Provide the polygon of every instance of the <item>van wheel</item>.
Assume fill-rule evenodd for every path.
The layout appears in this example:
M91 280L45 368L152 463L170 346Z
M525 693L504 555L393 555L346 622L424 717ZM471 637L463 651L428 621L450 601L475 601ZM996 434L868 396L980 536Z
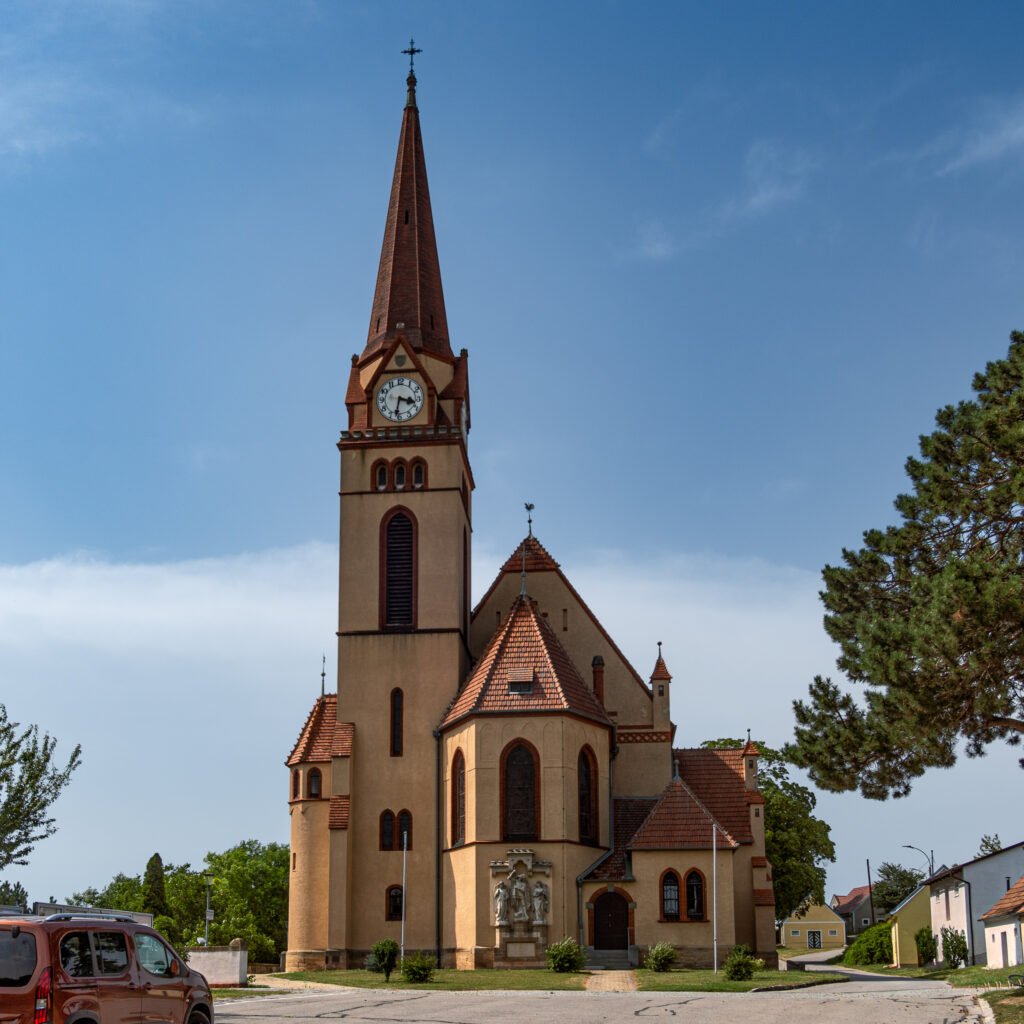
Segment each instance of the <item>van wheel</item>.
M209 1019L205 1012L199 1010L195 1010L190 1015L188 1019L188 1024L210 1024Z

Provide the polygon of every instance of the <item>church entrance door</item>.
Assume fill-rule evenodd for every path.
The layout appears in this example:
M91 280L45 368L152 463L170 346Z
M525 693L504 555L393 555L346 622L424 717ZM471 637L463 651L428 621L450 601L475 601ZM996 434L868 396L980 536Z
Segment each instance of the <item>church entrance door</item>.
M597 897L594 903L594 949L625 950L629 946L628 925L628 907L626 899L620 893L606 892Z

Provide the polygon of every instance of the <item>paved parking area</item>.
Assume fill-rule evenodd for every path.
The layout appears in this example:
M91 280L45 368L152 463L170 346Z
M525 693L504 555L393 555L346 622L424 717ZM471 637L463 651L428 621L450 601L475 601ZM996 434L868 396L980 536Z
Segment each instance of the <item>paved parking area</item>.
M504 1024L508 1022L573 1024L683 1018L690 1024L849 1024L979 1024L984 1019L971 993L940 983L861 976L848 983L780 993L624 993L602 992L399 992L380 990L305 990L292 994L217 1003L216 1024L314 1024L321 1021L341 1021L364 1024Z

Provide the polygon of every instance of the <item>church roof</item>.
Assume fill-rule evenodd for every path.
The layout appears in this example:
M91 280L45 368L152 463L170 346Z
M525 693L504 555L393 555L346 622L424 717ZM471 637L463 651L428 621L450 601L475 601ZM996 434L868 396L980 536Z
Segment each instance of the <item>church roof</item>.
M523 567L523 553L525 548L526 558L526 570L528 574L549 571L556 573L562 583L578 603L581 609L590 619L596 628L633 677L635 681L646 693L651 694L648 686L625 657L617 645L591 610L562 572L560 566L532 533L522 541L500 569L498 574L472 612L474 618L492 595L504 577L509 574L521 574Z
M472 714L570 712L608 726L612 724L604 709L584 681L552 629L528 595L518 595L509 614L491 639L464 685L455 698L442 720L441 727L445 728L462 718Z
M587 880L605 881L622 880L626 877L625 854L629 841L657 803L657 798L614 798L614 828L613 847L607 856L588 873Z
M319 697L309 714L291 753L285 763L290 767L300 763L329 762L334 756L350 756L354 729L353 723L336 721L337 695L330 694Z
M673 756L678 761L680 775L690 790L705 807L709 808L728 833L739 843L752 843L749 805L753 803L762 804L765 798L758 791L746 788L744 777L744 750L740 748L691 748L673 750Z
M407 103L404 111L367 340L361 361L382 350L401 332L415 350L426 350L442 357L452 359L435 237L415 90L416 78L410 71Z
M720 826L715 843L719 846L736 848L739 844L720 820L715 818L682 779L676 778L671 781L628 843L628 849L639 850L694 848L711 848L713 844L712 832L716 825Z

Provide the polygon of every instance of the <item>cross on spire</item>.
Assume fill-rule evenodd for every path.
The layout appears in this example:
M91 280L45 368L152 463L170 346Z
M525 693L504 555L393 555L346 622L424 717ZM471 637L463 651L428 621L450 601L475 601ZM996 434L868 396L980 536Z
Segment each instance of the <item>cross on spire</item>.
M522 546L522 580L521 595L526 597L526 578L527 574L526 569L527 545L525 540ZM532 512L535 506L531 503L527 502L525 508L528 514L528 538L532 538Z
M415 48L414 41L411 37L409 47L400 52L408 55L410 60L410 74L414 74L414 56L417 54L422 52L422 48Z

